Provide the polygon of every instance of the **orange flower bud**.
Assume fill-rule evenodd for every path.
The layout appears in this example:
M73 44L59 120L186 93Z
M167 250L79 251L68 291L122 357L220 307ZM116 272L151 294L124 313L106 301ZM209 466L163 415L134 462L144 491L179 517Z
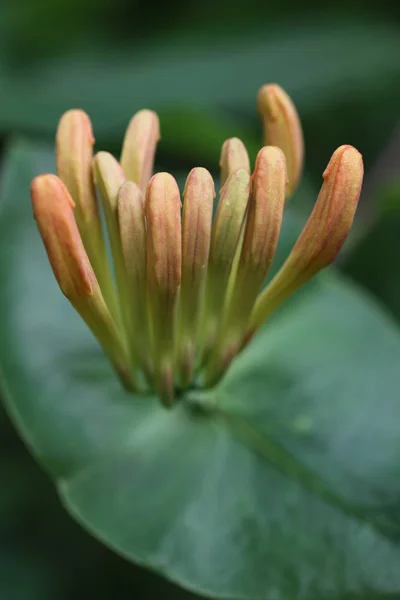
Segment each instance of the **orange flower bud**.
M251 193L248 213L239 268L241 274L252 280L252 287L260 287L265 277L274 256L281 227L287 180L285 156L280 149L272 146L268 146L261 149L258 154L251 184Z
M57 169L58 176L63 181L76 204L76 216L78 223L92 224L100 218L93 184L91 168L94 140L91 122L87 114L81 110L68 110L61 118L58 125L56 136L56 147Z
M250 162L247 150L242 141L237 138L230 138L223 143L220 160L221 174L221 186L223 186L229 176L237 169L243 169L250 173Z
M96 278L83 245L81 237L75 220L74 211L75 205L66 187L60 179L54 175L46 174L35 178L31 185L31 192L34 216L36 221L48 255L49 260L58 283L65 296L73 302L77 298L91 295L97 282Z
M179 188L174 178L169 173L158 173L152 177L148 185L146 197L146 213L148 233L147 242L148 255L147 259L149 283L153 289L157 289L163 294L174 297L181 282L181 226L180 211L181 205Z
M46 249L50 263L61 290L84 320L97 338L109 357L125 386L132 389L136 386L129 367L129 361L122 337L108 309L83 244L73 213L74 204L67 189L61 180L53 175L41 175L32 181L31 192L34 216Z
M128 339L130 344L131 353L135 361L142 367L148 379L150 378L152 368L149 321L147 302L146 230L146 225L142 193L135 183L127 181L121 187L118 194L118 219L122 251L126 276L127 291L129 295L127 314Z
M214 183L211 175L206 169L200 167L192 169L189 174L185 184L182 231L182 282L180 296L177 357L181 375L181 385L185 385L190 382L195 354L199 319L204 292L204 287L208 261L211 233L213 202L215 196Z
M264 143L270 145L279 147L284 153L286 159L288 178L287 197L289 197L298 185L302 171L304 156L304 143L302 130L300 120L295 107L291 99L281 87L275 84L269 84L262 87L259 92L258 97L258 110L262 117L264 130Z
M56 137L56 152L58 177L64 182L76 205L75 212L75 217L83 242L107 303L114 316L118 311L114 285L107 257L100 218L92 176L92 164L94 139L90 119L83 110L68 110L61 118L58 125Z
M141 110L134 115L129 124L124 140L121 157L121 165L126 175L127 179L134 182L144 191L151 177L153 168L156 148L157 143L160 138L159 121L156 113L149 110Z
M361 155L353 146L345 145L338 148L334 153L323 175L324 181L315 206L302 232L289 256L280 270L258 299L252 312L249 327L250 334L256 330L278 306L319 271L330 264L336 257L346 238L352 225L361 190L363 177L363 164Z
M119 188L118 199L118 217L120 236L126 271L131 282L136 291L143 291L146 287L146 227L143 200L142 194L138 186L134 182L127 181Z
M174 334L178 293L181 280L181 225L180 210L181 206L179 188L174 178L169 173L158 173L152 177L148 185L145 205L147 225L147 269L150 313L152 326L156 384L160 395L165 404L170 405L174 395L173 367L174 357Z

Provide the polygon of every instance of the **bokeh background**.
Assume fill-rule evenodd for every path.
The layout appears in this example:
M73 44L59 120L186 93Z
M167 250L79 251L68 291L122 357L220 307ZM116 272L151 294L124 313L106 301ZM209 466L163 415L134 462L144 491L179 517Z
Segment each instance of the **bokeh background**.
M160 112L162 137L156 167L171 170L181 181L190 167L204 165L216 174L220 148L225 138L235 135L246 141L253 159L261 143L261 130L254 101L259 87L269 81L279 82L294 98L304 124L307 158L303 184L292 201L300 211L308 211L316 197L323 169L335 147L348 142L359 148L365 158L366 178L355 229L338 266L381 299L395 316L400 319L400 110L400 4L392 1L342 0L324 4L315 0L272 2L257 0L165 0L159 3L137 0L2 0L0 4L0 161L9 140L17 136L33 138L40 143L52 143L59 114L71 107L84 108L93 118L97 147L119 153L123 132L131 115L140 108L153 108ZM0 600L50 600L166 597L176 599L193 597L153 574L133 567L90 538L63 511L51 484L26 451L0 407Z

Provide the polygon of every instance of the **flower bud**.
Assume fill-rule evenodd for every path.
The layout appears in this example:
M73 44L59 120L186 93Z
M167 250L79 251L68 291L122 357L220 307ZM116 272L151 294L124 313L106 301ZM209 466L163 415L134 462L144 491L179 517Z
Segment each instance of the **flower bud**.
M203 316L202 337L203 361L215 343L217 331L220 324L221 314L225 301L229 279L247 208L250 189L250 175L246 170L240 169L233 172L228 178L220 193L219 201L212 228L208 271L207 276L205 306Z
M122 184L126 181L126 177L122 168L113 155L107 152L101 151L95 155L92 166L94 181L98 189L104 206L103 207L105 211L110 212L116 216L118 191Z
M215 195L214 183L211 174L205 169L200 167L192 169L188 176L183 194L184 198L182 230L182 282L180 294L177 360L180 372L181 386L190 383L195 355L199 318L202 306L210 245L213 203Z
M75 204L63 182L57 176L48 174L36 177L31 184L31 192L34 216L47 252L49 260L58 283L65 296L72 302L76 299L91 295L96 284L96 278L83 245L79 231L77 227L74 215Z
M131 181L127 181L120 187L117 199L118 207L118 219L122 250L127 274L133 286L136 290L141 292L146 286L146 226L142 193L137 185Z
M146 254L146 226L142 194L139 188L135 183L127 181L120 187L118 195L118 219L122 251L126 276L126 281L129 291L130 299L128 321L129 327L128 338L134 359L142 368L149 379L151 371L151 357L149 319L147 307L147 277Z
M330 264L336 257L346 238L351 227L361 191L363 176L363 164L361 155L353 146L345 145L338 148L334 153L323 175L324 180L315 206L302 232L289 256L280 270L258 299L250 317L248 340L254 332L270 315L278 306L319 271Z
M238 169L243 169L250 173L250 162L247 150L242 141L237 138L230 138L223 143L220 160L221 174L221 186L223 186L230 175Z
M73 212L74 204L67 189L61 180L53 175L41 175L32 181L31 192L34 216L44 243L49 260L58 283L62 291L93 332L109 356L117 371L126 386L133 388L134 382L130 373L129 363L124 344L117 327L106 305L99 285L83 245Z
M251 182L251 193L240 264L240 271L250 276L257 287L262 284L274 256L281 226L287 180L285 156L278 147L268 146L261 149L257 157L255 168Z
M258 109L263 121L264 135L264 144L276 146L282 150L286 159L288 178L288 184L286 192L287 198L291 195L297 186L299 182L303 165L304 155L304 146L303 135L300 120L295 107L291 99L281 87L275 84L269 84L262 87L259 92L258 97Z
M92 178L91 168L94 140L91 122L87 114L81 110L68 110L61 118L58 125L56 136L56 147L57 173L66 186L76 205L76 218L78 223L92 224L100 219Z
M119 163L112 155L107 152L98 152L93 159L93 174L95 183L98 189L102 204L108 231L112 255L115 269L115 273L118 291L120 313L122 321L123 329L126 339L128 339L128 335L132 330L132 314L131 307L133 302L132 291L127 279L125 263L121 241L120 231L118 217L118 193L121 187L126 180L124 173ZM132 363L135 363L135 357L132 353L132 344L129 343Z
M144 192L152 174L157 143L160 138L159 121L156 113L149 110L141 110L135 114L131 120L127 129L123 145L121 157L121 165L128 180L135 182L143 192Z
M123 171L117 160L113 156L107 152L100 152L95 155L92 168L94 180L99 192L100 197L102 204L107 227L116 274L117 282L120 293L124 286L125 274L124 263L122 253L117 211L118 201L118 191L126 179Z
M174 178L169 173L158 173L152 177L148 185L145 205L147 225L147 269L149 300L153 339L153 351L155 363L155 374L157 387L161 398L165 404L170 405L173 399L174 391L173 371L174 353L174 334L178 293L181 280L181 225L180 210L181 206L179 188Z
M243 243L235 281L225 309L222 327L208 367L208 382L216 380L239 350L244 332L254 303L274 257L281 227L286 187L286 161L283 153L279 148L268 146L261 149L258 154L251 184L251 192Z
M57 169L58 175L65 184L75 203L75 217L86 250L107 303L113 314L117 312L117 301L106 252L101 223L92 176L92 164L94 139L90 119L83 110L68 110L61 118L58 125L56 137L56 147Z

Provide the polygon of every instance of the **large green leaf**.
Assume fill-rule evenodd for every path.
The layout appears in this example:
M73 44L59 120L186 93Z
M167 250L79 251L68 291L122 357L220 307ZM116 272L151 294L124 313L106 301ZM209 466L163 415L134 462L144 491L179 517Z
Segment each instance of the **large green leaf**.
M19 142L9 151L4 169L0 221L0 361L7 408L29 447L54 478L64 505L83 525L116 551L135 562L153 568L183 586L204 596L261 600L397 598L400 594L400 333L388 316L362 292L333 274L322 276L270 321L216 389L206 392L192 391L171 411L164 410L154 397L134 397L123 391L99 348L56 287L32 218L28 194L29 179L39 171L52 169L52 160L48 153Z

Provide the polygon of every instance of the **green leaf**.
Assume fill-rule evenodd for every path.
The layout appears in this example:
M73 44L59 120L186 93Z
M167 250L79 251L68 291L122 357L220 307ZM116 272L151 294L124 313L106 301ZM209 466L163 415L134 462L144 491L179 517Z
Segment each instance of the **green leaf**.
M191 390L170 412L162 408L155 398L132 396L123 391L94 340L58 290L33 221L28 194L29 180L39 171L53 169L51 154L20 142L8 152L3 174L0 215L0 359L4 394L10 414L29 447L55 480L61 499L73 516L107 545L134 562L156 570L186 588L208 597L261 600L317 600L397 598L400 593L400 369L400 334L395 324L373 301L356 288L332 273L320 277L274 317L237 361L216 389L205 392Z

